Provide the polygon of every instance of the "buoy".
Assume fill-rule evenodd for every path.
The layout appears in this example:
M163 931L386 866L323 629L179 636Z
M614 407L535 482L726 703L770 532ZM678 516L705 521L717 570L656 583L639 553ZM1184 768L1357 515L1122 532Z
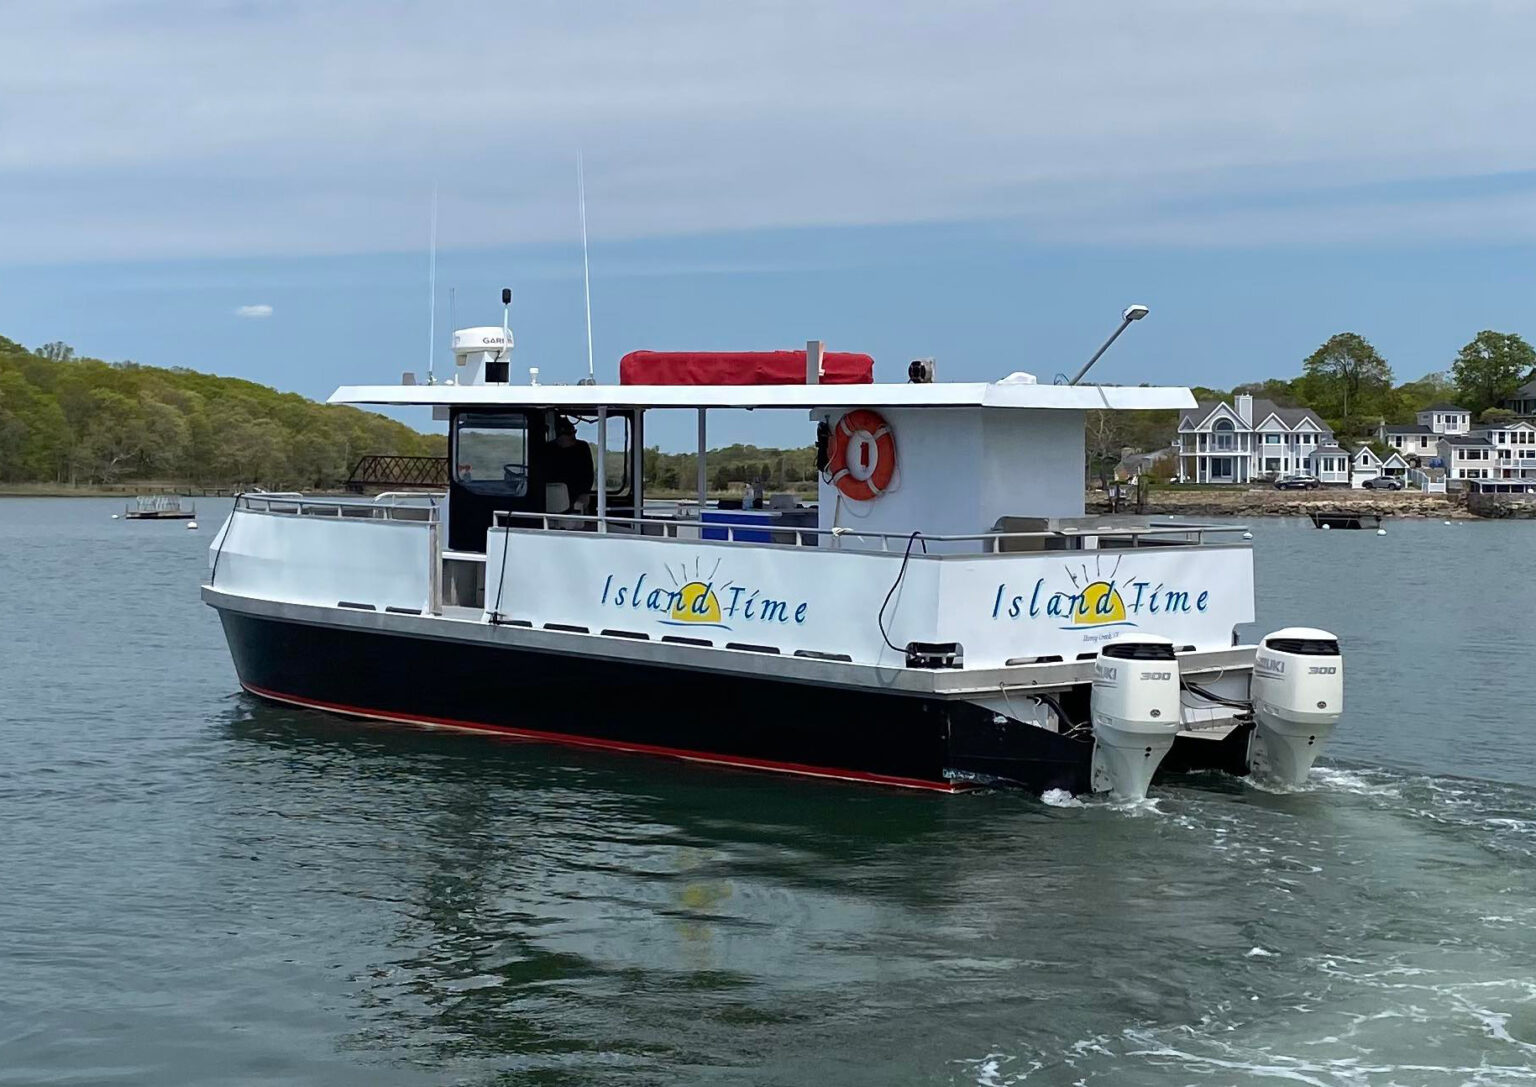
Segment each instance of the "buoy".
M1386 529L1382 528L1378 528L1376 535L1383 536L1387 535Z
M1251 540L1254 538L1251 531L1246 531L1242 533L1242 540Z
M1320 526L1324 530L1330 530L1332 525L1325 523Z
M111 519L119 519L120 515L114 513L114 514L111 515Z
M1442 523L1446 526L1450 526L1453 523L1449 520L1447 520Z
M195 521L189 521L186 525L186 530L195 530L199 527Z

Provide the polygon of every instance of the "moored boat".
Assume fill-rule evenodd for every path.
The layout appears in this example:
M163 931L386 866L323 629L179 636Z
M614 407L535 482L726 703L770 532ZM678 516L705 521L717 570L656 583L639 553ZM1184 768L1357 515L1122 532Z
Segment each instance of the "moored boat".
M1379 528L1382 520L1381 514L1349 509L1338 509L1334 510L1309 510L1309 517L1314 527L1319 528L1357 530L1367 528Z
M124 518L130 520L192 520L195 516L195 504L188 502L184 504L179 496L171 495L137 495L134 502L125 507Z
M1187 388L1041 385L1022 373L991 383L874 383L870 357L822 352L638 353L624 358L618 385L513 385L498 328L455 335L461 378L453 384L342 387L332 403L431 407L450 421L448 492L374 500L243 494L213 542L203 598L218 610L243 688L263 698L366 718L947 792L983 783L1143 797L1161 767L1262 773L1283 783L1301 783L1342 712L1342 663L1335 637L1299 627L1239 645L1237 630L1254 619L1252 554L1240 526L1084 515L1084 427L1086 412L1185 408L1195 401ZM709 416L730 409L789 412L814 424L820 473L817 509L705 518ZM648 510L641 462L647 420L679 410L697 416L697 510Z

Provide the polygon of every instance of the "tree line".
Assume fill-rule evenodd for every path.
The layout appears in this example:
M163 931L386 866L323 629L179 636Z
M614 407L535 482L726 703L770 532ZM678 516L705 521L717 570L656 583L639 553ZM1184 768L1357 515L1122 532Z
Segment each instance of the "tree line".
M0 336L0 482L92 484L137 480L165 480L205 486L328 489L341 485L359 456L370 453L442 457L446 440L357 408L322 404L250 382L190 371L76 357L67 344L49 343L33 351ZM1453 400L1480 418L1499 419L1499 405L1536 371L1536 351L1520 335L1484 330L1461 349L1447 370L1399 384L1382 353L1356 332L1337 333L1301 362L1301 375L1241 384L1230 390L1195 387L1198 399L1224 399L1241 392L1317 412L1341 439L1369 439L1379 421L1410 424L1418 411L1437 401ZM715 491L758 480L771 489L813 484L816 478L813 447L782 449L739 444L708 451L709 485ZM1088 474L1106 479L1126 449L1153 450L1168 447L1177 431L1177 411L1088 413ZM695 453L667 453L653 447L643 453L645 484L659 490L692 491L697 477Z
M374 413L345 406L325 405L251 382L190 371L76 357L69 345L50 342L34 352L0 336L0 483L107 484L130 480L164 480L201 486L330 489L342 484L356 460L365 453L444 456L445 438L426 434Z
M713 491L726 491L734 484L745 484L758 480L768 489L791 489L815 484L817 477L814 447L783 449L734 444L721 448L708 450L706 456L709 488ZM657 446L645 449L643 463L643 479L645 486L654 490L692 492L697 484L697 453L664 453Z

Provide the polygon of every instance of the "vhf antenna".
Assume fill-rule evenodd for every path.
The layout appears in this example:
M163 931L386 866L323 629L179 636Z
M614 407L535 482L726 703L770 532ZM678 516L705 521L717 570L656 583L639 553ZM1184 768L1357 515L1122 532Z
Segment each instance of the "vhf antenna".
M595 384L590 293L590 282L584 178L583 157L579 151L578 156L578 191L583 257L583 266L588 366L587 384Z
M427 382L429 386L435 384L433 367L435 348L435 291L438 209L438 191L435 183L432 194L431 213L431 224L429 258L429 329L427 367Z
M505 341L510 338L509 310L512 300L512 288L503 288L501 293L504 309L503 322L504 342L502 346L502 352L507 353L508 349Z

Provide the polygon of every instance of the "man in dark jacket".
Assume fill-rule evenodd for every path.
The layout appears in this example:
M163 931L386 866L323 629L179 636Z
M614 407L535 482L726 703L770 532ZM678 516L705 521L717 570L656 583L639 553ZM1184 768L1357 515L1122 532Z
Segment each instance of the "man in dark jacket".
M593 492L595 475L591 447L577 438L574 424L563 415L557 421L555 442L548 448L549 462L549 482L566 484L571 505L570 511L585 512L587 499Z

